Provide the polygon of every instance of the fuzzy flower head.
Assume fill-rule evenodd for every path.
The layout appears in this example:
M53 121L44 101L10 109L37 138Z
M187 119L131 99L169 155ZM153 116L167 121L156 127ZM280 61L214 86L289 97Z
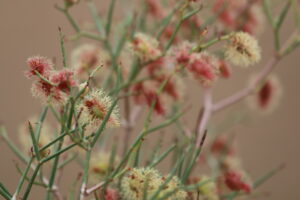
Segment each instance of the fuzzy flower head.
M37 72L43 76L45 77L49 77L51 69L52 71L53 69L53 63L48 58L39 56L36 56L28 58L27 63L29 70L25 72L25 74L28 78L32 78L30 77L37 75Z
M91 130L92 131L96 130L103 121L109 110L112 104L112 102L111 98L107 95L106 95L104 91L100 89L95 89L91 91L90 91L88 95L86 95L76 107L77 111L80 115L79 122L83 125L87 125ZM110 115L110 116L106 125L106 127L115 127L120 125L118 114L118 107L115 107Z
M110 165L110 154L105 152L101 152L101 151L92 155L90 163L90 170L92 175L93 175L92 177L98 181L100 180L98 179L104 179L108 172ZM114 157L114 163L112 163L112 169L114 169L114 167L115 163L120 159L116 157L115 159Z
M200 194L200 198L201 200L203 196L203 199L209 200L219 200L218 192L217 190L217 186L215 181L210 181L210 178L208 176L204 176L199 180L202 182L206 182L206 183L200 186L199 186L198 190Z
M111 188L107 188L105 192L105 200L119 200L119 195L117 190Z
M74 68L76 76L81 80L85 80L87 79L89 74L96 68L107 62L109 62L108 55L97 46L89 44L83 44L75 49L72 54L72 67Z
M34 82L31 89L33 96L40 98L43 102L47 102L49 101L55 105L61 104L64 103L70 93L72 87L78 86L77 85L77 84L73 78L73 71L72 71L68 69L62 69L64 70L56 71L52 71L49 76L50 77L45 79L47 80L40 79Z
M187 192L179 188L182 187L182 183L181 182L178 178L179 177L174 176L170 181L165 187L159 195L161 197L162 197L167 194L172 192L175 191L169 198L166 198L166 200L186 200L188 195L187 196Z
M235 65L245 67L249 67L247 66L253 65L259 62L261 58L261 50L256 39L254 37L247 33L243 32L235 32L231 37L228 45L225 52L225 56L229 61Z
M279 103L280 99L282 96L282 88L279 80L277 76L273 75L271 75L257 91L252 95L248 98L248 102L251 108L256 111L260 111L262 113L269 113L273 111L277 106Z
M37 80L39 81L35 81L32 85L31 90L33 96L38 98L42 100L43 103L51 102L53 105L57 105L62 104L64 103L67 97L67 95L59 90L51 84L48 84L50 83L43 80Z
M138 57L143 61L147 61L154 60L161 55L161 50L159 49L159 45L158 41L154 38L150 37L150 36L143 33L137 33L134 37L132 41L128 43L128 48L132 53Z
M186 41L185 41L175 47L171 48L172 49L168 52L170 57L172 58L177 65L182 65L184 66L188 64L191 58L190 52L191 50L195 45Z
M199 80L201 84L205 87L209 87L212 83L216 81L218 77L220 69L219 66L217 59L212 55L207 52L203 51L205 52L197 53L192 53L191 58L187 68L193 75L195 79Z
M228 171L224 174L225 182L226 186L233 191L243 191L247 193L250 193L252 189L252 187L246 178L244 178L243 174L238 171Z
M69 94L72 87L75 87L77 84L73 77L74 72L68 69L62 69L64 70L53 72L55 73L51 74L50 81L56 85L56 88L62 92Z
M222 161L221 165L221 169L223 173L223 180L225 184L230 190L237 191L243 191L247 193L250 193L252 189L251 179L242 167L240 160L236 157L232 156L226 156Z
M158 172L157 170L149 168L132 168L126 175L122 180L121 185L122 196L124 200L143 200L144 195L145 187L147 187L147 196L149 197L155 193L155 192L159 187L162 183L162 178Z

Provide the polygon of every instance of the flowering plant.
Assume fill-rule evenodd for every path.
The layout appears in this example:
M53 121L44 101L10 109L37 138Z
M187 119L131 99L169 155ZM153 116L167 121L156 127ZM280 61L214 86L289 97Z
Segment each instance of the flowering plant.
M298 1L294 0L275 1L263 0L179 0L109 1L106 16L99 15L94 1L65 0L54 8L66 16L76 34L66 36L59 28L62 59L62 67L42 55L28 58L25 76L32 81L32 95L42 100L43 110L39 117L30 119L20 127L20 140L26 153L22 152L9 138L4 127L1 125L1 137L25 165L24 169L18 168L21 176L15 191L10 192L4 184L0 183L0 194L3 198L12 200L33 198L32 187L41 186L46 191L46 199L67 199L140 200L208 200L249 198L254 190L282 169L282 165L273 169L256 180L252 180L242 165L233 143L233 138L222 135L223 131L213 130L209 124L213 115L247 98L250 107L257 112L270 113L278 104L281 94L280 83L273 70L280 61L286 57L300 45L300 37L298 31L300 19ZM274 35L274 53L268 62L259 73L251 77L247 86L236 93L215 103L212 98L214 86L222 79L230 79L233 75L235 67L241 67L245 70L259 63L263 52L257 39L266 22L270 23ZM187 95L185 89L191 82L200 88L196 94L203 97L202 106L195 118L195 128L186 127L183 120L185 115L192 108L186 104ZM85 31L69 12L80 3L87 4L94 23L92 27ZM60 185L63 169L76 163L82 168L82 172L75 177L69 191L62 191ZM296 30L285 43L281 43L280 31L289 12L294 12L296 25ZM150 154L145 144L150 137L156 134L161 135ZM171 163L171 169L164 174L158 165L164 162ZM81 43L70 53L65 51L65 45L76 43ZM208 166L211 172L200 175L201 166ZM167 127L174 127L173 134L163 134ZM51 125L47 118L52 115L56 125ZM277 13L273 11L273 6L283 6ZM83 38L89 39L90 43L84 43Z

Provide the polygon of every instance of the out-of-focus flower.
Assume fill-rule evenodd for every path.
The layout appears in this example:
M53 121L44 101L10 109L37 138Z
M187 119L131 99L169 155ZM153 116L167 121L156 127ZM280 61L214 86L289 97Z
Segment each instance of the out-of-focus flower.
M93 179L99 181L99 179L104 179L108 172L110 166L113 171L116 162L117 163L119 159L120 158L116 157L114 159L114 164L113 162L111 167L110 164L110 156L112 156L108 153L104 152L99 151L101 152L97 152L92 155L90 163L90 169L92 176L93 174Z
M234 150L232 146L230 145L228 141L227 142L224 138L218 137L212 142L210 149L211 152L218 155L232 155L234 154Z
M50 60L45 57L37 56L32 57L28 58L27 63L29 67L29 70L25 72L25 75L29 78L30 78L35 75L37 75L36 71L37 72L43 76L47 78L49 77L51 70L53 70L53 64Z
M186 41L172 48L171 49L169 52L169 56L174 60L173 62L179 65L181 65L186 66L189 62L191 58L190 52L191 50L195 45Z
M135 102L139 104L145 104L149 106L151 106L153 102L155 102L154 109L157 114L163 115L166 113L164 99L156 93L157 85L154 81L148 80L150 81L143 81L145 82L135 84L132 88L133 92L136 93L134 97Z
M109 57L105 51L101 50L98 46L90 44L83 44L75 49L72 53L72 67L74 68L76 76L81 80L86 80L91 72L96 68L102 65L109 63Z
M187 198L187 192L181 189L182 185L181 181L177 178L179 177L174 176L165 187L159 195L161 197L169 193L174 192L170 197L168 198L165 199L167 200L186 200ZM163 179L165 179L164 177ZM173 191L177 191L175 192Z
M147 10L150 15L156 18L162 18L164 15L164 10L159 1L160 0L146 0L145 2L147 6Z
M244 180L243 180L242 176L239 172L235 171L226 171L224 175L225 179L225 183L228 187L230 189L234 191L243 191L247 193L250 193L252 189L251 190L251 185Z
M157 71L156 73L151 74L152 79L141 82L134 85L132 89L135 94L133 98L134 98L135 102L139 104L145 104L150 107L154 101L156 102L154 106L154 110L157 114L162 115L166 114L168 102L173 101L178 101L182 98L183 94L183 85L181 79L177 74L171 75L171 71L162 69ZM158 96L157 90L164 84L162 91Z
M111 99L108 95L106 95L104 91L100 89L94 89L86 95L76 107L77 112L79 113L81 112L79 119L80 124L84 125L88 125L88 128L92 131L96 130L103 121L109 110L112 104L112 100ZM118 113L118 107L116 106L113 110L110 116L106 125L106 127L115 127L120 125L120 123Z
M124 198L124 200L142 200L144 195L144 191L147 191L147 196L149 197L155 193L155 192L159 187L162 183L162 178L157 170L149 168L133 168L128 172L122 180L121 183L122 198ZM147 187L147 190L145 190L145 187Z
M231 69L229 65L226 61L222 60L219 60L220 78L221 77L225 79L227 79L231 77Z
M248 98L248 102L251 108L252 108L257 111L259 111L263 113L269 113L273 111L277 106L282 96L282 88L279 80L277 76L271 74L261 87L253 94Z
M222 159L221 164L221 168L223 175L223 180L226 186L230 189L234 191L243 191L247 193L251 193L252 187L251 181L249 177L242 167L240 161L237 157L231 156L229 155Z
M259 32L263 26L264 20L263 14L261 8L257 5L259 2L243 0L216 0L212 10L218 15L218 22L223 26L222 29L229 29L233 31L244 31L251 34L255 34Z
M187 68L193 75L195 79L199 80L203 86L207 87L211 86L212 83L217 80L220 69L216 58L211 54L207 52L203 51L203 52L191 54L191 58Z
M256 39L252 36L247 33L243 32L236 32L231 36L229 44L226 49L225 54L226 58L232 63L239 66L245 67L256 64L256 63L260 61L261 57L261 50Z
M137 33L134 37L132 41L128 43L128 47L131 52L135 55L139 57L142 61L148 61L157 59L160 55L161 57L161 50L160 50L158 41L154 38L150 37L150 36L143 33Z
M111 188L107 188L105 194L105 200L117 200L119 199L119 195L117 190Z
M31 123L33 129L34 131L38 122L37 117L33 117L26 122L25 122L19 126L19 135L18 133L20 143L23 147L24 151L29 153L32 154L33 154L33 146L29 129L28 125L28 121ZM54 133L49 123L45 122L44 122L42 126L42 127L39 140L38 143L38 145L40 148L44 146L50 142L54 137L53 138ZM52 147L50 147L44 150L45 151L40 152L41 157L45 157L49 155L52 149Z
M208 176L202 176L200 179L201 182L207 182L200 186L199 186L198 190L200 194L200 199L211 200L219 200L219 198L217 188L216 182L211 180L210 179Z

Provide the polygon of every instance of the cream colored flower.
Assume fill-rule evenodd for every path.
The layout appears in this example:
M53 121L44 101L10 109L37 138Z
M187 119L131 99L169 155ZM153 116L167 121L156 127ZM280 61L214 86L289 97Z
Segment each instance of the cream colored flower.
M260 61L261 57L261 50L256 39L254 37L247 33L243 32L237 32L232 35L230 39L229 44L226 49L225 54L226 59L228 60L235 65L246 67L253 65Z
M87 94L76 107L77 113L80 113L79 122L82 125L87 125L87 129L92 132L98 129L100 125L103 121L105 117L108 113L112 105L112 101L110 97L106 95L104 91L100 89L94 89ZM119 111L118 106L115 106L107 122L106 127L116 127L120 125L119 116Z

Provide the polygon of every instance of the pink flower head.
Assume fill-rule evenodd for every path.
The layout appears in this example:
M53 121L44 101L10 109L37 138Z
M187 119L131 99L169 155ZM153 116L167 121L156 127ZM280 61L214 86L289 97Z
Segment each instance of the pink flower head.
M154 110L157 114L162 115L164 115L166 111L163 105L161 96L158 96L155 90L155 87L150 86L150 84L139 83L133 86L133 90L136 94L137 93L134 97L135 102L139 104L146 104L150 107L155 100Z
M249 97L249 103L250 105L254 110L261 111L268 113L274 110L278 104L280 99L282 95L282 90L281 85L277 76L273 75L269 77L259 89L256 93Z
M205 52L200 52L202 53L194 53L191 55L191 59L187 67L187 68L194 76L197 79L206 87L211 85L211 83L215 81L217 79L219 72L219 66L215 57Z
M175 80L171 78L168 80L166 79L170 78L166 75L162 74L162 75L157 76L153 79L155 79L155 81L157 81L159 85L163 84L166 80L167 82L166 81L165 85L163 89L163 92L167 94L173 98L175 100L177 100L179 97L179 93L178 93L179 88L177 88L177 86L175 82L177 80Z
M226 61L222 60L219 61L220 76L223 78L227 79L231 77L231 69Z
M26 71L25 75L29 78L38 74L35 72L37 72L43 76L46 77L50 76L49 75L51 70L53 70L53 64L50 60L45 57L37 56L32 57L28 58L27 63L29 67L29 69L30 70Z
M159 0L146 0L146 2L148 9L148 13L152 16L156 18L162 18L164 16L163 12L163 8L161 6L159 2Z
M191 58L190 52L193 46L191 43L187 42L183 42L183 43L172 49L170 53L171 55L171 57L173 57L175 61L178 65L184 65L184 66L188 64Z
M156 39L150 36L143 33L136 33L132 41L129 42L128 45L127 44L129 50L143 61L145 62L157 59L162 54L159 43Z
M105 200L118 200L119 198L118 192L114 189L108 188L107 188L105 194Z
M210 148L210 151L215 154L228 155L232 155L234 154L234 150L231 145L230 145L228 141L227 141L223 138L219 138L221 137L217 138L213 141L213 142Z
M65 95L58 89L52 85L47 82L46 82L43 80L39 80L35 82L34 82L31 89L33 96L41 98L44 101L42 102L46 102L49 100L55 104L58 104L63 102L65 98Z
M250 193L252 189L250 184L249 184L242 180L242 175L239 173L235 171L229 171L224 174L225 181L225 185L226 184L228 188L234 191L243 191L247 193Z
M165 58L163 57L161 57L157 59L152 62L146 66L147 69L149 73L150 74L152 75L155 74L159 69L160 71L165 63Z
M77 85L77 84L73 77L74 73L74 72L68 69L63 69L63 70L55 72L52 75L51 73L50 81L55 84L57 89L68 94L70 93L71 87L73 87Z

